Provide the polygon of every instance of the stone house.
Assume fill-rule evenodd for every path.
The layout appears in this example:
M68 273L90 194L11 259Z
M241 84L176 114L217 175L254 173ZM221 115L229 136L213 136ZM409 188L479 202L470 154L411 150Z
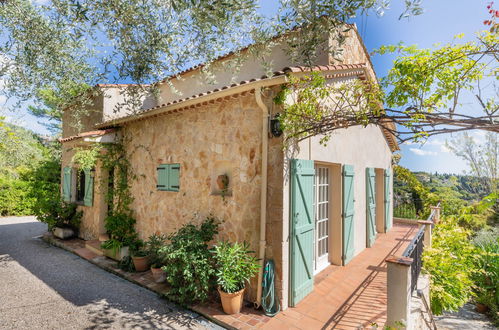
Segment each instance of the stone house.
M233 241L247 241L261 259L274 259L276 266L276 290L283 309L296 304L313 289L314 276L330 265L344 265L374 242L377 234L391 228L392 152L399 148L393 135L377 126L353 127L336 131L326 146L320 145L318 136L302 141L290 151L283 148L283 136L273 136L268 123L283 109L272 102L274 96L292 75L300 77L312 70L319 72L332 83L356 79L376 79L368 54L356 30L352 28L348 35L341 64L326 53L320 53L313 69L290 61L281 42L268 55L275 73L268 75L257 58L246 57L236 74L228 69L236 54L222 56L215 62L214 71L216 82L208 84L201 74L202 64L161 81L159 95L144 98L141 110L131 113L118 106L128 85L97 85L103 94L96 98L81 121L81 130L76 130L70 123L71 110L66 110L63 116L62 157L62 189L65 200L78 202L84 213L80 234L83 239L95 241L104 231L104 222L108 207L105 196L110 176L98 163L95 170L80 174L72 159L75 148L122 139L131 168L138 178L130 181L130 191L134 199L132 206L137 223L135 227L143 239L156 232L169 233L185 223L212 214L224 221L219 237ZM246 298L258 301L261 274L253 282ZM230 179L226 190L222 194L216 182L222 174Z

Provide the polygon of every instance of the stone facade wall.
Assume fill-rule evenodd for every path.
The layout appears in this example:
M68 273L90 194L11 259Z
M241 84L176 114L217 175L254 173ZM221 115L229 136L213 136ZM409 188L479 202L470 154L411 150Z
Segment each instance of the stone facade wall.
M103 110L104 96L97 96L95 100L93 105L81 110L73 109L68 109L63 112L62 117L62 137L64 138L77 135L82 132L90 131L95 130L94 126L98 123L102 122L103 118Z
M343 53L340 59L336 59L330 56L329 61L330 64L350 64L365 63L367 64L368 78L373 80L377 80L375 72L368 53L359 34L356 29L352 29L347 32L346 41L339 47L343 49ZM332 45L336 42L331 41Z
M141 238L146 239L155 232L170 233L190 221L199 222L211 214L224 221L218 239L227 239L231 241L248 241L254 251L258 251L260 209L261 156L261 110L256 103L254 94L251 94L174 114L170 114L129 124L123 128L124 140L131 167L136 179L131 182L131 193L134 198L132 205L137 221L136 228ZM157 190L157 165L180 162L180 192L161 191ZM214 180L221 174L229 174L229 195L224 197L212 194ZM257 287L253 285L249 294L253 297Z

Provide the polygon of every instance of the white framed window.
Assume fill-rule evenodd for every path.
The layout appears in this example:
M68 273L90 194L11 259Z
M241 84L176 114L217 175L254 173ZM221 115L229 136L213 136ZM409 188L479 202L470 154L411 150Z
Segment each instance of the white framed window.
M318 273L329 265L329 224L330 216L330 171L328 167L319 165L315 165L314 193L315 224L314 257L314 269L315 273Z

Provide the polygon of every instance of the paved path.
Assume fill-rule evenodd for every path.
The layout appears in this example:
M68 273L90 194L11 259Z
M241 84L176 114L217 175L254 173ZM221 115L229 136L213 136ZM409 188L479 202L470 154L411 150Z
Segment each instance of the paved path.
M32 217L8 217L0 219L0 329L158 329L187 329L220 328L197 314L182 309L160 298L155 294L103 270L73 254L47 244L37 237L46 231L46 226L38 222Z
M435 317L437 326L439 330L467 330L471 329L476 330L488 330L497 329L490 321L486 316L475 311L475 307L472 303L467 303L457 312L446 312L441 316Z

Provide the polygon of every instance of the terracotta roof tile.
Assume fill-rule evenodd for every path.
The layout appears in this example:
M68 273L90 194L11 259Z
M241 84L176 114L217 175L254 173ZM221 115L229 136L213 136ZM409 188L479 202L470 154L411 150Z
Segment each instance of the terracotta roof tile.
M175 100L142 110L140 112L119 118L117 119L120 120L136 117L136 116L145 114L150 111L184 102L190 100L196 99L217 92L240 86L254 82L275 77L284 75L290 73L296 73L316 71L318 72L322 71L342 71L356 69L362 69L366 68L366 63L360 63L356 64L346 64L338 65L316 66L311 67L303 66L287 67L281 70L273 72L272 76L263 75L259 78L255 78L248 80L244 80L238 83L234 83L208 91L190 96L188 97ZM113 125L113 120L111 120L98 125L102 127L105 124Z
M84 132L77 135L71 136L65 138L61 138L60 137L59 142L66 142L77 139L87 137L92 137L101 136L116 131L116 129L112 128L108 128L110 129L105 129L92 131Z

